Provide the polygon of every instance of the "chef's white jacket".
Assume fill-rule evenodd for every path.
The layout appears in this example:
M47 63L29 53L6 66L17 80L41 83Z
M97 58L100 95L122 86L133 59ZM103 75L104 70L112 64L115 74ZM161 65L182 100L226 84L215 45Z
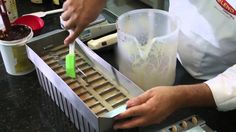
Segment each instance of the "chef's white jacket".
M195 78L209 80L204 83L207 83L211 90L218 109L224 111L234 109L236 108L236 40L236 0L170 0L170 5L169 12L177 16L180 20L180 36L178 50L179 58L181 62L187 71Z

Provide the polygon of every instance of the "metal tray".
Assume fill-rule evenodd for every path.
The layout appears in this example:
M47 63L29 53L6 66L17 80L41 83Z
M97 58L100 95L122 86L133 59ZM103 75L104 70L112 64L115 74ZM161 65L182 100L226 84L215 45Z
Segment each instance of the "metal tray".
M167 127L157 131L158 132L216 132L210 128L203 119L196 115L191 115L193 116L188 117L185 119L179 121Z
M65 72L63 67L64 57L68 52L66 47L62 45L65 37L69 34L65 31L61 30L56 30L54 31L34 38L26 45L29 59L33 62L36 67L36 69L40 84L52 99L75 125L81 132L94 132L113 131L112 126L114 117L126 109L125 102L131 97L139 95L144 92L140 88L109 64L106 62L91 50L82 42L78 39L76 39L76 65L80 70L77 71L77 79L72 79L65 76ZM87 78L83 76L82 72L86 74Z

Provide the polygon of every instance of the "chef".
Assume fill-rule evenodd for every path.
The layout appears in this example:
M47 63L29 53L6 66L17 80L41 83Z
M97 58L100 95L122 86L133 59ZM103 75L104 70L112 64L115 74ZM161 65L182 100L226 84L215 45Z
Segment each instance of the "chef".
M128 109L116 117L117 120L128 118L131 119L116 123L114 126L115 129L123 129L160 123L162 121L172 113L178 109L186 107L215 107L220 111L226 111L236 109L236 27L236 0L170 0L169 12L180 18L180 39L178 52L179 54L179 59L184 67L194 78L208 81L202 83L191 85L165 86L159 86L152 88L141 95L132 99L127 102ZM66 21L65 26L67 29L71 29L75 32L67 37L64 42L68 44L74 40L83 30L86 26L96 18L101 11L107 0L67 0L63 6L64 12L61 17Z

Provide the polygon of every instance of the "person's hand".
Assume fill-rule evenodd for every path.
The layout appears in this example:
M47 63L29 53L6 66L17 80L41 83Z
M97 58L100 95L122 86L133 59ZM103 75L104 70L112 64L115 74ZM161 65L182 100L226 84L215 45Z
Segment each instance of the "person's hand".
M179 103L178 101L176 92L174 87L169 87L165 86L167 87L158 87L151 89L147 91L143 94L139 96L128 101L127 104L128 109L127 110L116 117L117 121L114 126L115 129L124 129L136 127L141 126L145 126L153 124L158 124L173 112L179 107ZM123 121L118 121L121 119L125 119L127 118L131 118L131 119Z
M64 4L63 5L63 9L64 11L61 17L65 21L65 25L64 25L66 29L70 29L74 32L68 36L64 41L65 44L68 44L74 41L83 30L93 21L94 21L102 10L106 2L106 0L66 0Z
M117 129L123 129L136 127L141 126L145 126L153 124L158 124L173 112L178 109L181 108L185 107L206 106L216 107L216 105L211 91L208 85L204 83L200 83L198 84L190 85L168 86L162 86L151 89L147 91L143 94L139 96L128 101L127 104L128 109L124 112L117 116L116 118L118 122L114 124L114 128ZM125 121L118 121L125 118L127 120ZM130 119L128 121L126 118Z

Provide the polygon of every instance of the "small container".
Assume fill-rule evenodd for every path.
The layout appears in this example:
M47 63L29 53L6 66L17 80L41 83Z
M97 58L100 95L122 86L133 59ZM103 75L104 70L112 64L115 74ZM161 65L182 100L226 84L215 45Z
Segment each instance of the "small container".
M28 58L25 45L27 41L31 39L33 36L33 32L31 28L27 26L31 30L29 34L25 37L21 39L10 41L0 40L0 49L5 67L6 70L8 74L17 76L22 75L28 74L34 70L34 66L33 65Z
M31 15L24 15L26 16L22 16L16 19L14 23L15 24L21 24L29 26L33 31L34 35L38 35L44 26L45 23L44 23L43 19L42 19L39 17Z

